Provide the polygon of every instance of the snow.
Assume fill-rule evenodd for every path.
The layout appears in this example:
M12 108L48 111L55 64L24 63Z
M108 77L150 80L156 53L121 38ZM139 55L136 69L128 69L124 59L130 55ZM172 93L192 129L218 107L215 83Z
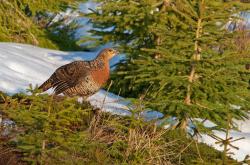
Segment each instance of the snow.
M53 23L61 21L64 22L62 23L64 24L59 27L61 28L66 25L68 25L74 21L75 21L78 16L79 18L79 11L76 10L75 12L73 9L68 8L66 11L58 13L59 14L56 14L48 25L49 26L51 26Z
M132 113L129 111L130 107L129 106L130 102L125 100L125 99L112 93L106 91L102 89L99 92L93 95L87 99L91 104L94 108L95 107L102 109L103 111L110 112L114 114L121 115L126 116L124 115L129 115Z
M87 32L92 29L93 29L93 25L90 23L88 18L84 17L80 17L83 13L83 15L86 14L93 12L89 9L95 9L98 5L98 3L93 2L90 0L88 2L82 3L79 4L79 8L76 10L69 8L64 11L58 13L54 15L52 14L54 13L47 13L51 15L51 19L52 19L48 25L49 26L50 26L57 22L62 22L62 25L59 26L59 28L63 28L63 27L68 25L73 22L77 22L80 26L80 27L76 29L74 37L77 39L81 39L81 37L85 37L83 38L90 37L91 35L91 33Z
M235 140L240 138L245 137L245 139L242 139L238 141L233 142L232 145L236 147L239 147L239 150L238 150L234 148L230 147L230 152L233 152L234 154L235 155L230 155L234 158L238 160L244 160L244 159L247 154L250 155L250 132L244 133L245 132L234 131L230 131L229 136L229 137L233 137ZM207 135L202 135L202 139L200 141L205 143L214 147L218 150L222 151L223 150L223 146L218 145L220 144L215 145L216 140L212 138ZM225 133L220 131L213 131L215 135L219 136L219 137L224 139L225 137Z
M234 16L242 18L236 21L231 19L229 19L229 21L225 26L225 28L229 30L230 31L240 30L245 29L250 29L250 12L248 11L243 11L238 14L234 14Z

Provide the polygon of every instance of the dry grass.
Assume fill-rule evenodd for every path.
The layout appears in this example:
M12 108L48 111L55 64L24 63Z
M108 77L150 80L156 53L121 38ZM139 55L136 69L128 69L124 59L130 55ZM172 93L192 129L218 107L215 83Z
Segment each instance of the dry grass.
M163 137L167 130L159 128L153 123L146 123L140 119L142 123L135 125L134 120L127 120L117 116L112 116L106 113L100 113L94 117L91 123L90 128L90 139L98 141L106 144L111 147L117 142L122 142L126 147L119 151L126 163L131 164L152 164L171 165L171 160L176 154L171 148L177 143L174 141L170 142L166 142Z
M170 165L171 156L175 155L174 151L168 150L169 147L174 145L174 141L169 143L165 142L162 138L162 135L166 132L163 130L158 130L157 132L155 128L146 127L145 129L136 128L134 129L129 129L128 137L124 137L128 144L128 147L125 153L126 157L128 157L133 153L145 153L149 156L148 157L145 161L145 163L150 164L163 164Z
M0 146L0 165L26 165L26 163L22 162L21 159L21 154L15 150L15 149L3 146Z
M247 52L246 57L249 58L249 56L248 52L250 51L249 47L250 43L250 35L249 30L247 30L246 26L242 24L240 24L237 29L238 35L235 39L235 45L237 49L237 51L241 54L246 55L243 53Z

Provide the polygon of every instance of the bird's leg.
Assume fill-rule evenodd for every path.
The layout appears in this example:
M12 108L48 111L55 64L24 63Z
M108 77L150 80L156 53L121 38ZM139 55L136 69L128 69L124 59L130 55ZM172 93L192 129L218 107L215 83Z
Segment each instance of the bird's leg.
M91 133L92 136L95 136L97 129L98 125L99 125L101 113L101 109L97 108L95 108L94 110L93 108L93 113L94 115L90 123L90 128L89 129Z
M102 109L97 108L92 110L94 111L94 112L95 126L97 126L100 120L101 110Z

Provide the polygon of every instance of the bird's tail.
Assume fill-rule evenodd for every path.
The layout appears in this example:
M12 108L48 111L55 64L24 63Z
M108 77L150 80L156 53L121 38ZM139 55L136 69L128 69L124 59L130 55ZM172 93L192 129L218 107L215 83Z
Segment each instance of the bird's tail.
M50 88L52 87L52 79L50 78L47 80L40 86L39 87L38 89L41 89L42 91L46 91Z

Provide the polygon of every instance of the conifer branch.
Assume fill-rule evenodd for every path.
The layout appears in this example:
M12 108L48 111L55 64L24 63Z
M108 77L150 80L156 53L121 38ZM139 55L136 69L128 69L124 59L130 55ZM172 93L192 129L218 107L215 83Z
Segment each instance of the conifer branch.
M189 83L187 88L187 92L185 100L185 104L190 105L192 104L191 97L191 86L194 81L195 76L195 72L196 68L195 69L196 62L200 61L201 55L201 48L199 46L199 40L201 36L202 30L202 16L204 11L201 9L205 8L202 6L206 5L204 4L204 0L202 0L201 3L201 7L199 8L200 12L199 17L197 22L196 33L194 46L194 50L193 61L191 63L191 69L190 74L188 79Z

